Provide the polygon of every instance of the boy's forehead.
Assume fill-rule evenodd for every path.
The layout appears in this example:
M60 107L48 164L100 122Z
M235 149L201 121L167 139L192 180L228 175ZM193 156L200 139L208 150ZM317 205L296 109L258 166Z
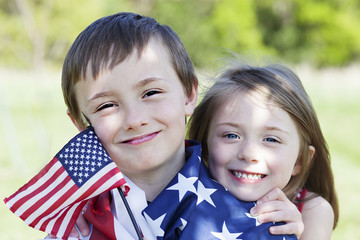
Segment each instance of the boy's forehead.
M87 95L86 97L87 101L93 97L90 97L100 91L105 93L111 89L112 81L121 81L124 87L127 86L142 86L154 79L170 81L178 81L181 87L182 84L171 61L169 52L166 46L155 38L150 40L140 53L138 49L134 49L131 54L122 61L114 66L111 65L111 62L103 62L96 75L94 73L92 67L93 63L89 62L84 76L75 86L76 95Z
M165 45L159 37L154 36L149 39L148 43L143 45L141 49L138 47L134 47L127 56L114 56L112 48L111 47L108 54L109 58L95 59L90 59L86 67L86 70L82 76L80 80L96 80L100 75L113 70L113 68L119 65L124 65L130 63L141 63L148 64L150 68L151 64L170 64L173 69L172 61L171 61L168 47Z

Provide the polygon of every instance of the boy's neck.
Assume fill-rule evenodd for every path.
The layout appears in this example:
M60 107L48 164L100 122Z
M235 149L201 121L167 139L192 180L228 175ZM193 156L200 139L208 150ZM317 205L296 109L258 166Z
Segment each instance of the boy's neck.
M147 172L145 175L144 173L137 175L130 175L126 174L126 176L130 178L132 182L133 182L141 189L145 192L147 202L152 202L164 189L176 175L178 173L185 163L185 150L184 153L181 157L181 159L177 159L172 161L165 166L160 168L153 171Z

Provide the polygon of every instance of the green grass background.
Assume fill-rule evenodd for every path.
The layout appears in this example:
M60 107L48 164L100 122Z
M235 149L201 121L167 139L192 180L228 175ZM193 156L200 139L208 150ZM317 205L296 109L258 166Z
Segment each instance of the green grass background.
M0 198L3 199L13 193L39 171L77 131L66 114L60 86L60 72L40 72L0 69ZM332 163L340 205L340 220L332 239L359 239L360 233L360 210L358 206L360 199L360 148L358 139L360 134L360 77L359 66L354 66L342 69L327 69L323 71L317 71L305 66L294 68L302 79L315 107L332 155ZM25 239L42 239L46 234L30 228L23 222L8 210L4 203L0 203L0 240Z

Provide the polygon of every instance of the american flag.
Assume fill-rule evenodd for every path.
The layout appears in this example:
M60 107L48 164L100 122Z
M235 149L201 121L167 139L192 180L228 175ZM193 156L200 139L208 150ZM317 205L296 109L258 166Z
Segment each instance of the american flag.
M142 212L147 221L158 240L170 240L175 239L198 240L218 239L225 240L246 239L257 240L269 240L276 239L283 240L298 239L293 235L271 235L268 228L276 223L259 223L256 218L251 216L249 212L255 203L239 201L233 196L222 186L210 177L207 168L201 159L201 147L199 143L188 141L189 146L186 147L187 154L188 158L185 165L159 196Z
M67 239L81 211L88 199L115 188L121 187L126 194L130 190L122 174L98 139L92 126L77 135L64 146L58 154L34 177L30 181L9 197L3 200L13 213L22 219L25 223L34 228L56 236L60 238Z

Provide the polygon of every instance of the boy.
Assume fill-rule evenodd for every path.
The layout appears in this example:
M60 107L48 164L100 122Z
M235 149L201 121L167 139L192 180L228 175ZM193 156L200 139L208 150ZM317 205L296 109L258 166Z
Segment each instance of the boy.
M140 188L141 198L135 197L140 210L133 206L132 195L129 191L129 202L143 233L147 239L151 239L147 232L141 212L166 186L185 163L185 144L184 140L185 126L185 116L190 116L196 104L197 96L196 87L197 81L192 64L183 46L175 34L167 27L161 27L152 19L129 13L121 13L116 15L103 18L90 25L75 41L66 58L63 69L62 85L65 101L68 107L68 112L70 117L79 130L85 130L81 115L85 116L94 128L100 140L116 164L126 177L131 189L135 189L132 183ZM169 48L175 48L173 52L168 52ZM129 222L127 217L124 222Z
M80 34L71 47L64 63L62 77L62 87L69 117L80 131L84 130L88 124L94 127L96 134L118 167L124 175L130 187L127 199L143 234L146 239L225 239L243 237L267 239L283 239L283 236L272 236L267 229L274 224L261 224L247 213L255 203L246 203L238 201L216 182L210 179L207 169L199 157L201 148L198 143L184 141L185 127L185 117L191 115L195 107L197 99L197 80L192 63L179 37L169 27L158 24L154 19L131 13L120 13L96 20ZM80 239L129 239L136 238L136 234L130 222L117 190L111 190L91 200L89 206L84 212L85 218L92 224L90 236ZM114 216L115 235L108 235L108 224L104 222L105 212ZM293 235L285 239L296 239Z

